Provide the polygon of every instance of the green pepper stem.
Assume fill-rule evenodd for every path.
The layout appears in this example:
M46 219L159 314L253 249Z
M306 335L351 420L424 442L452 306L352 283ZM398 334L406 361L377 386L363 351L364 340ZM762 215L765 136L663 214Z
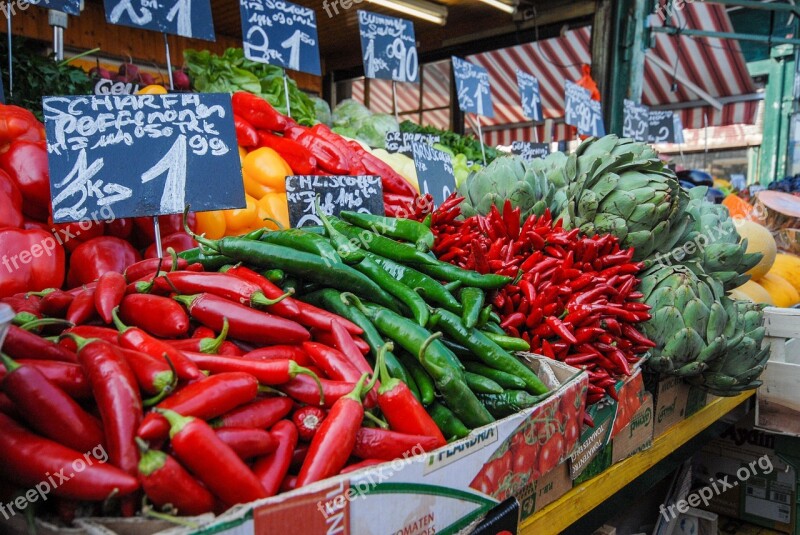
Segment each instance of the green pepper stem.
M11 323L19 327L23 327L27 324L38 320L39 318L35 315L29 312L18 312L14 317Z
M279 221L271 217L266 217L262 219L264 220L263 221L271 222L272 223L276 226L278 230L285 230L285 228L283 224Z
M57 325L65 326L70 327L74 327L74 323L67 321L63 319L53 318L44 318L31 321L20 326L23 330L30 331L37 328L41 327Z
M267 307L274 305L282 301L287 298L291 297L295 292L294 288L289 288L284 294L274 299L270 299L265 296L261 291L256 292L250 297L251 305Z
M352 299L355 305L362 313L367 314L367 310L359 298L353 294L349 292L343 292L340 296L341 301L346 305L351 305L350 300Z
M170 271L172 272L177 271L178 267L178 257L177 253L173 247L168 247L167 252L170 256L172 260L172 265Z
M436 332L426 339L420 347L418 354L418 360L422 363L425 353L430 345L436 340L442 337L442 332Z
M219 240L210 240L203 235L199 235L192 231L188 224L188 214L190 210L190 205L187 203L183 215L183 224L185 232L201 245L206 247L216 252L220 252L219 245Z
M289 361L289 373L292 378L299 374L309 375L317 384L320 394L320 405L324 405L325 399L323 387L321 382L319 378L316 373L309 369L299 365L293 361Z
M173 362L169 357L167 353L163 353L162 356L170 367L170 372L162 372L158 375L164 374L165 377L168 373L171 381L162 388L158 394L151 398L142 401L144 407L148 407L155 406L172 393L173 393L178 383L178 374Z
M360 405L362 402L362 392L364 388L366 380L369 374L365 373L360 377L353 390L343 398L351 399L358 402Z
M367 419L371 421L377 425L382 429L388 430L389 428L388 423L368 411L365 411L364 415Z
M226 316L223 319L223 326L219 335L208 343L208 339L203 339L200 343L200 352L208 354L217 354L221 346L227 338L229 331L229 322Z
M26 298L35 297L45 297L50 294L58 290L55 288L49 288L38 292L29 292L25 294Z
M119 317L119 307L115 307L112 312L113 323L120 333L124 333L126 331L131 327L125 325Z
M188 309L190 309L193 303L199 295L177 295L172 297L173 299L184 305Z
M60 339L67 338L71 338L75 342L77 346L77 350L80 351L88 344L92 342L97 341L97 339L87 339L77 335L73 333L64 333L58 338Z
M196 419L192 417L185 417L174 411L167 409L155 408L154 411L162 415L169 423L171 428L170 431L170 438L172 438L183 430L190 423Z
M394 348L393 343L391 342L386 342L379 350L376 360L375 368L379 369L381 384L378 392L380 396L396 387L400 380L391 376L386 365L386 354Z
M6 369L7 373L11 374L10 373L21 367L21 365L4 353L0 353L0 361Z
M280 397L287 397L286 394L274 388L264 385L258 385L258 394L272 394L276 395Z

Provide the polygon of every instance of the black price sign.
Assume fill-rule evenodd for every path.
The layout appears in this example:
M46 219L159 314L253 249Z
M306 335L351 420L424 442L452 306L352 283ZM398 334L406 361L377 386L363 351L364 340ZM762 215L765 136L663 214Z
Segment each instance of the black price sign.
M211 41L215 41L215 35L210 3L210 0L104 0L106 19L111 24L123 25L187 37Z
M434 206L440 206L456 189L453 165L451 156L445 152L437 150L427 144L414 142L412 145L413 157L422 195L431 194L434 200Z
M521 156L523 160L528 161L545 158L550 152L550 147L548 143L536 143L520 141L514 141L511 146L513 154Z
M316 209L316 201L319 196L320 208L328 215L337 215L343 211L353 211L377 215L385 215L381 177L371 175L353 176L313 176L288 176L285 180L290 223L292 227L316 226L323 224Z
M407 20L366 11L360 10L358 12L363 63L366 77L391 80L398 82L408 82L419 83L419 67L414 28L413 24Z
M605 130L602 115L601 103L592 99L591 94L588 90L570 81L565 81L565 123L576 127L579 134L590 136L600 137L605 135Z
M472 113L492 118L494 114L491 92L489 74L486 69L480 66L454 56L451 58L455 77L459 107L464 113Z
M675 142L675 126L674 115L672 111L666 111L660 110L658 111L651 111L649 115L649 142L654 143L671 143Z
M623 137L633 139L636 141L644 142L648 141L649 127L649 119L650 111L647 106L625 99L624 102L624 114Z
M81 0L28 0L29 4L38 6L44 8L62 12L71 15L80 15L80 6Z
M411 144L414 142L427 144L432 146L440 141L440 135L416 133L387 132L385 140L385 151L392 153L401 153L413 158L413 152Z
M520 93L521 102L524 116L535 122L543 120L542 111L540 90L538 80L533 76L519 69L517 71L517 81Z
M244 207L245 199L230 96L226 94L171 94L152 95L47 97L43 99L54 222L60 223L86 220L101 211L110 211L114 218L161 215L182 213L188 203L195 212Z

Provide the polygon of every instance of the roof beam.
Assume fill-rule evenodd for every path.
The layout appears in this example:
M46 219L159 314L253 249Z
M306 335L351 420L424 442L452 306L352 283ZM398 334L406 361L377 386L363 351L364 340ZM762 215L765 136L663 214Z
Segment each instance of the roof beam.
M800 39L765 35L737 33L733 32L725 32L711 31L683 28L678 28L671 26L654 26L649 29L654 32L672 35L680 35L692 37L700 37L724 39L729 39L741 41L748 41L769 44L788 44L797 46L800 45Z
M644 57L654 65L659 68L671 76L674 74L675 78L685 85L689 89L717 110L722 110L724 104L686 77L674 71L673 67L663 60L652 53L648 52ZM659 29L654 27L652 30Z
M800 7L789 3L777 2L773 2L769 1L765 2L752 0L713 0L712 3L725 5L728 6L762 10L792 12L800 15Z

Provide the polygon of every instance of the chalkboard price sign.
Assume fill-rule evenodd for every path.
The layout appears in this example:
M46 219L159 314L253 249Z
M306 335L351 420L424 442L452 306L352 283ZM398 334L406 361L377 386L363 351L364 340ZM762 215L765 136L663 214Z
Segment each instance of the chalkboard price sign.
M283 0L276 2L272 0L240 0L240 7L245 56L249 59L258 62L278 65L286 69L303 72L318 76L321 74L316 16L314 10L294 3Z
M411 144L414 142L433 145L441 140L439 135L416 133L402 132L387 132L385 140L385 151L392 153L401 153L413 158L413 152Z
M452 61L456 84L459 107L463 112L472 113L491 118L494 114L488 71L482 67L456 57L452 57Z
M602 116L601 103L592 99L591 94L588 90L576 84L569 81L565 81L565 123L576 127L579 134L583 135L600 137L605 135L605 130Z
M671 143L675 141L675 128L674 115L672 111L657 110L659 111L651 111L649 115L649 141L652 143Z
M210 3L210 0L104 0L106 19L111 24L123 25L187 37L211 41L215 41L215 35Z
M139 95L48 97L43 99L54 223L84 221L101 210L110 210L114 218L161 215L182 213L188 203L195 212L244 207L245 201L230 96L221 94L171 94L167 95Z
M533 76L519 69L517 71L517 79L524 116L533 121L538 122L543 120L541 102L541 98L538 80Z
M44 8L62 12L71 15L80 15L80 6L81 0L28 0L29 4L38 6Z
M363 63L366 77L390 80L398 82L419 82L419 67L414 28L413 24L407 20L366 11L359 9L358 14Z
M624 102L624 114L623 137L633 139L636 141L645 142L648 140L649 126L649 117L650 111L647 106L625 99Z
M550 147L548 143L536 143L520 141L514 141L512 144L512 154L521 156L523 160L528 161L545 158L550 152Z
M292 227L314 226L323 224L316 209L316 201L319 196L320 208L328 215L337 215L343 211L353 211L377 215L385 215L381 177L368 175L360 176L288 176L285 180L290 223Z
M431 194L434 200L434 206L440 206L450 195L456 189L454 171L451 156L424 143L412 142L413 157L422 195Z

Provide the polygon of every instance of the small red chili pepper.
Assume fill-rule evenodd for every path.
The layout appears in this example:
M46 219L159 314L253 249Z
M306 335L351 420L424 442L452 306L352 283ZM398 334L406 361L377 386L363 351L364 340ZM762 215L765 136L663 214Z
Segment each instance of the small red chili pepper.
M52 342L15 325L10 325L7 335L2 347L3 351L13 358L18 359L52 360L65 362L77 363L77 357L75 353L60 345Z
M285 294L282 289L260 274L250 269L243 266L227 266L221 270L226 274L233 276L257 286L268 300L277 301L275 303L267 307L268 311L280 316L291 319L296 319L300 314L299 302L293 299L288 298L278 301Z
M124 323L138 327L158 338L175 338L184 336L188 334L189 324L189 319L183 308L173 300L166 297L142 294L126 295L119 308L119 315Z
M294 404L291 399L284 397L275 397L254 401L236 408L209 421L214 428L230 427L264 429L269 428L288 415Z
M227 336L229 327L226 319L223 323L223 328L219 335L215 335L207 338L196 337L180 340L164 340L173 347L182 351L187 351L210 354L219 354L222 346Z
M153 279L162 268L166 268L168 265L164 263L163 259L157 258L150 258L138 262L126 268L124 275L127 283L132 283L147 278ZM187 261L181 258L173 259L173 264L170 270L186 269L188 265Z
M362 459L382 459L388 461L401 458L407 458L412 455L417 455L421 453L434 450L442 445L436 437L425 435L414 435L376 428L362 428L356 434L355 444L353 450L353 455Z
M209 371L213 374L236 372L248 373L257 379L259 383L266 385L282 385L290 381L299 374L304 374L318 380L316 373L288 359L275 359L263 361L250 360L241 358L220 356L188 352L184 353L201 368ZM322 388L320 384L320 393Z
M170 432L171 446L180 462L185 466L218 498L228 507L253 501L267 497L267 493L258 479L244 462L238 457L234 451L221 440L210 426L200 419L183 416L171 410L159 409L161 415L169 421L171 427Z
M76 325L80 325L86 323L97 313L94 300L95 288L86 288L74 298L67 311L66 320Z
M301 346L283 345L275 345L254 350L242 355L244 359L259 361L265 361L277 359L287 359L292 360L303 366L311 365L313 362Z
M51 382L56 386L62 390L73 399L88 399L92 397L92 390L79 364L56 361L43 360L17 359L16 362L21 365L28 366L35 368ZM6 376L7 371L4 366L0 366L0 381Z
M265 430L249 428L243 428L228 427L216 429L216 434L218 438L232 449L241 459L245 460L269 454L275 451L278 446L278 441L274 438Z
M259 285L227 273L178 271L158 277L155 281L155 289L168 293L173 292L186 295L201 293L205 292L237 303L249 306L268 307L272 306L288 297L292 293L283 293L275 299L270 299L265 296Z
M313 363L323 371L328 378L336 380L355 382L360 378L361 374L352 362L341 352L335 349L316 342L303 342L303 349Z
M351 464L342 469L339 473L341 475L351 473L361 469L385 463L386 461L382 459L367 459L360 462Z
M114 271L110 271L102 275L99 279L94 295L94 303L96 309L104 323L109 324L113 322L112 312L122 301L126 291L126 282L123 275Z
M559 319L553 316L544 317L546 323L554 333L564 340L572 344L577 343L577 339L567 326Z
M39 293L41 296L39 303L39 310L43 315L51 317L65 317L67 311L74 298L73 294L57 289L50 289Z
M334 345L353 365L360 373L366 373L370 374L374 371L355 343L352 336L344 327L340 322L331 322L330 326L330 330L334 340Z
M316 342L326 345L333 348L336 344L333 334L328 330L324 330L313 328L311 330L312 339ZM365 355L370 352L370 347L363 339L353 336L352 338L353 342L358 348L361 353Z
M273 453L256 461L253 467L253 472L263 487L267 496L273 496L277 493L284 478L288 472L291 462L294 450L298 440L298 431L294 424L287 420L282 420L273 426L271 433L278 441L278 447Z
M306 442L311 441L324 420L326 416L326 412L319 407L307 406L297 410L292 417L293 422L297 428L300 439Z
M123 348L119 348L134 375L141 390L151 395L168 395L177 382L177 378L168 364L164 359L158 359L141 352ZM147 403L144 405L150 405L156 403Z

